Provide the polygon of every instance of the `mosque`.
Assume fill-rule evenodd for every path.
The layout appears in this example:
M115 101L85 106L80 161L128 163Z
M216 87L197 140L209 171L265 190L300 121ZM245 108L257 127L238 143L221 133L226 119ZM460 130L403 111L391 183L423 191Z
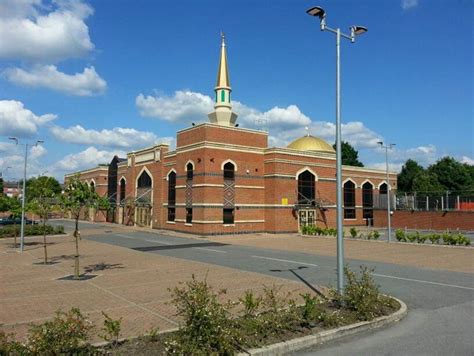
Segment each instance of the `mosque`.
M216 87L214 111L208 115L208 122L194 125L177 132L175 150L170 151L168 144L161 144L128 153L126 158L114 157L110 163L66 175L65 180L77 175L95 189L98 194L109 197L113 207L108 212L92 211L87 214L88 219L205 235L216 234L265 232L272 233L297 232L303 225L315 225L325 227L336 227L336 155L332 146L320 138L309 135L296 139L286 147L268 147L268 132L237 127L238 114L232 111L231 93L225 41L222 37ZM344 225L364 225L374 221L374 202L387 195L386 171L350 166L342 166ZM396 173L389 173L391 188L396 189Z

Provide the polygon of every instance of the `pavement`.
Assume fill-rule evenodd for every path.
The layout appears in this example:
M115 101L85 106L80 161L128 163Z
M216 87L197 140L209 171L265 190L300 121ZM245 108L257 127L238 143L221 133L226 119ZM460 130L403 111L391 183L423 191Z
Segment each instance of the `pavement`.
M333 355L461 355L474 354L473 328L474 312L474 250L470 248L459 248L424 245L422 246L374 241L362 241L346 240L345 245L346 263L355 270L362 264L375 268L374 277L383 292L393 295L408 303L409 315L395 326L307 350L298 354ZM308 291L322 285L336 286L335 238L302 237L294 234L284 235L270 235L266 234L223 236L205 238L169 232L141 229L109 224L81 224L82 239L93 243L94 249L105 246L111 251L129 251L135 256L143 256L136 261L148 260L153 256L174 260L173 264L179 267L164 274L168 278L189 263L203 264L211 271L223 268L227 271L234 271L223 275L222 283L230 282L232 286L248 284L245 278L233 280L240 273L250 273L257 278L276 278L294 283ZM148 293L148 288L135 291L137 299ZM69 221L59 221L69 230L74 225ZM113 263L112 254L106 253L107 263Z

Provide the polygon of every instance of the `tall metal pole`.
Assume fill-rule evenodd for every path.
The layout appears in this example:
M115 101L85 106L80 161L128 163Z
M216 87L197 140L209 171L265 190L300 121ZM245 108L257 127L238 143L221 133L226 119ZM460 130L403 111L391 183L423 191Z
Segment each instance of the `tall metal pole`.
M390 202L391 186L389 178L388 154L388 145L385 146L386 160L386 169L387 189L387 213L388 233L388 242L391 242L391 235L392 237L391 228L391 206Z
M24 250L24 235L25 215L25 207L26 187L26 180L27 162L28 144L25 144L25 150L24 171L23 181L22 202L22 216L21 225L20 246L20 251L23 252Z
M342 189L342 166L341 143L341 132L340 103L340 41L341 33L339 27L336 30L336 178L337 192L336 190L337 198L336 208L337 230L337 288L339 293L342 294L344 289L344 249L343 232Z

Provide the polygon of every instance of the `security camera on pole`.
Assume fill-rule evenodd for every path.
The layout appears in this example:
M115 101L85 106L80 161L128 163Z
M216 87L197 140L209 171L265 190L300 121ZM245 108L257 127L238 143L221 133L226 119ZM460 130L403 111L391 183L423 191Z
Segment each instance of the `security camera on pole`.
M341 32L340 28L335 29L331 28L326 25L326 14L325 10L318 6L306 10L309 15L320 18L320 27L321 31L328 31L336 35L336 170L337 200L336 208L337 222L337 291L342 294L344 289L344 276L343 272L344 266L343 232L342 192L342 167L341 144L340 91L340 41L341 37L349 40L354 44L356 36L367 32L367 28L362 26L350 26L350 36Z

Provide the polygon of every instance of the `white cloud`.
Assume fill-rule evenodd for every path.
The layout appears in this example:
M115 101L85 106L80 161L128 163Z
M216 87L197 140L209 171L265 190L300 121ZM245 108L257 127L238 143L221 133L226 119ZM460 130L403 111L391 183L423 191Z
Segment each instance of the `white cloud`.
M426 167L436 162L439 156L436 146L432 145L425 146L420 146L412 148L402 149L395 147L388 152L389 169L399 172L407 160L410 159L414 160L422 166ZM385 170L386 165L385 160L385 150L381 148L374 151L383 161L379 161L367 165L371 168L381 169Z
M69 58L80 57L93 50L94 46L90 38L88 28L84 21L93 13L93 8L79 0L57 0L48 5L40 0L3 0L0 4L0 39L0 57L11 59L25 59L35 61L47 61L54 62Z
M136 99L136 105L141 116L157 118L172 122L183 121L189 122L191 120L203 120L210 111L211 113L213 106L213 100L208 96L199 93L188 91L176 91L174 96L144 96L143 94L139 94Z
M78 73L71 75L60 72L55 65L36 65L30 71L17 68L11 68L4 71L4 74L8 80L16 84L31 87L44 87L71 95L84 96L89 96L101 94L105 91L107 86L106 81L99 76L93 66L84 69L83 73Z
M36 145L32 147L31 148L29 158L29 159L34 160L36 160L46 155L47 152L46 147L45 149L43 145Z
M460 163L464 163L470 165L474 165L474 159L470 157L466 156L462 156L460 161L462 162Z
M52 120L56 119L57 116L52 114L37 115L25 108L22 102L11 100L0 100L0 135L26 137L33 135L38 131L38 127Z
M141 131L135 129L118 127L110 130L107 129L99 130L86 129L79 125L67 128L63 128L58 126L53 126L50 130L54 137L64 142L91 145L99 145L111 147L130 148L140 148L162 142L170 144L175 140L170 137L166 137L160 138L151 132Z
M92 146L80 152L67 155L51 166L51 170L58 178L63 173L71 173L71 172L94 167L102 163L109 163L115 155L122 157L126 157L126 152L120 151L114 151L100 150Z
M401 0L401 6L403 10L407 10L413 8L417 6L419 1L417 0Z

